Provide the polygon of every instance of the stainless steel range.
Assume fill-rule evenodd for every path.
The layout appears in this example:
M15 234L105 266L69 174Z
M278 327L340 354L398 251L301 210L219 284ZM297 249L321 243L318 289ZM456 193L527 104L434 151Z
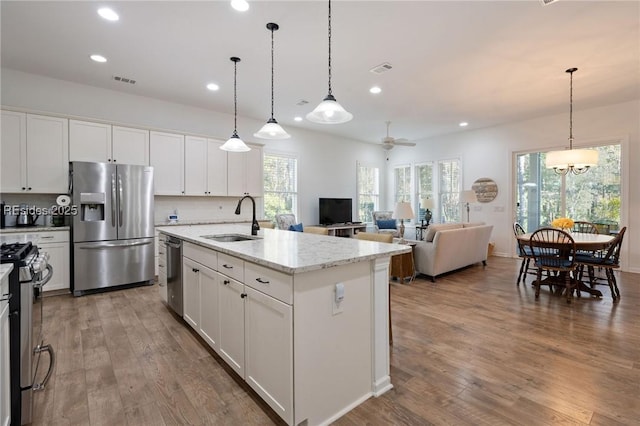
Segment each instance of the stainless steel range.
M0 263L13 263L14 268L9 277L9 329L11 412L11 425L31 424L33 404L32 391L44 388L52 372L55 358L51 346L45 345L42 330L42 320L38 321L37 330L33 330L34 311L42 319L43 300L42 293L43 288L53 275L53 268L48 263L48 254L40 252L37 247L30 242L22 243L2 244L0 248ZM39 383L35 382L40 364L40 356L44 351L49 354L49 366L43 380Z

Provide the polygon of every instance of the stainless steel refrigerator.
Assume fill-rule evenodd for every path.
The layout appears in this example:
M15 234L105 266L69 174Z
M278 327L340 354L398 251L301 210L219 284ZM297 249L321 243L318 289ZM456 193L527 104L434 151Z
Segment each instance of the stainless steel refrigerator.
M148 166L120 165L106 163L70 162L70 189L72 200L72 205L77 207L78 213L73 219L72 233L73 237L73 292L76 297L87 291L135 283L153 283L154 275L154 223L153 168Z

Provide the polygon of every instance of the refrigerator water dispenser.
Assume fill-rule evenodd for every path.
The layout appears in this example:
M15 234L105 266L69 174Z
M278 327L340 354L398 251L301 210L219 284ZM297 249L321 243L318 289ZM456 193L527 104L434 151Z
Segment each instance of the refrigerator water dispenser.
M90 222L101 221L105 221L105 201L106 197L105 193L80 193L80 210L81 216L80 220Z

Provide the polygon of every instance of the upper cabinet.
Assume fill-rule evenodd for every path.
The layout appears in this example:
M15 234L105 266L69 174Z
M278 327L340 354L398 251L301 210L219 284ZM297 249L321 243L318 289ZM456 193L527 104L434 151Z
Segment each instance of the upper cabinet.
M111 162L123 164L149 165L149 131L140 129L123 127L106 124L74 120L69 121L69 155L70 161Z
M228 152L228 174L227 195L232 196L241 196L249 194L253 196L263 196L263 154L262 147L252 145L250 151L242 153L238 153Z
M152 131L150 133L150 165L154 167L155 195L185 195L184 182L184 143L185 139L184 135Z
M227 196L227 152L219 149L224 142L208 138L192 136L186 136L185 141L185 195Z
M9 111L2 111L0 155L1 175L0 191L5 192L54 193L66 193L68 185L68 119Z

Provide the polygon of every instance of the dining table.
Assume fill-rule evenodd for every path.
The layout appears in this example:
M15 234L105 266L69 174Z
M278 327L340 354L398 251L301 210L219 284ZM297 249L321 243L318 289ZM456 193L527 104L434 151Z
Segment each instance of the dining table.
M576 252L594 252L607 249L611 243L615 239L615 235L605 234L584 233L576 232L569 232L575 243ZM588 285L574 277L574 278L578 285L578 290L586 292L593 296L602 297L602 292ZM526 244L530 241L532 233L526 233L517 236L517 239Z

